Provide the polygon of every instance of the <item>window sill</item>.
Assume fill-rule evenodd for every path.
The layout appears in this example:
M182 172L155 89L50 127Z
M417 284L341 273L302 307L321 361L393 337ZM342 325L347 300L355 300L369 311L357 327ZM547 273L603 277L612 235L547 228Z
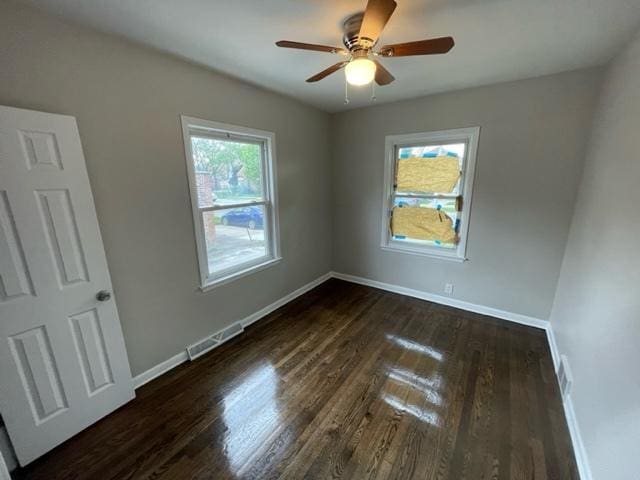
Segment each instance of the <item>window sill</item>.
M272 258L256 265L253 265L247 268L227 275L222 277L216 278L205 284L198 288L203 294L218 287L232 282L236 280L249 275L273 266L281 262L282 257L275 257L277 258Z
M397 247L384 244L380 246L382 250L391 252L425 257L438 259L458 263L462 263L468 260L467 258L461 257L456 254L439 253L435 251L431 251L417 248Z

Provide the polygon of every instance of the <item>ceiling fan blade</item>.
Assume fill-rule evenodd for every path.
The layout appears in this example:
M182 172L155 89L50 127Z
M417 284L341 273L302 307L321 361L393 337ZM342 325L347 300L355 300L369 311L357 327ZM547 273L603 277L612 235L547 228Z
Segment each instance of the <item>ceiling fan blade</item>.
M344 67L349 61L343 61L337 63L326 69L311 77L305 81L309 83L316 82L334 73Z
M394 0L369 0L364 14L359 34L359 43L368 48L372 47L375 43L389 20L397 5Z
M379 62L377 60L373 60L376 65L375 80L377 84L382 86L387 85L394 81L395 77Z
M278 47L298 49L315 51L331 53L344 54L346 55L348 52L343 48L314 44L282 40L275 43Z
M417 55L422 55L441 54L446 53L452 49L454 45L454 39L451 37L443 37L439 38L403 43L387 45L380 48L378 55L388 57L397 57Z

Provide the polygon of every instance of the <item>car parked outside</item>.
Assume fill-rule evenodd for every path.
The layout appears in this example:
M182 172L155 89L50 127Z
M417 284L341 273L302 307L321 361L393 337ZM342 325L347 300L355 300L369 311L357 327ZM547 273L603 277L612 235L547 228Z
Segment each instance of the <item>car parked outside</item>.
M221 217L221 223L226 226L236 226L245 227L251 229L263 229L263 214L262 209L255 207L244 207L230 210Z

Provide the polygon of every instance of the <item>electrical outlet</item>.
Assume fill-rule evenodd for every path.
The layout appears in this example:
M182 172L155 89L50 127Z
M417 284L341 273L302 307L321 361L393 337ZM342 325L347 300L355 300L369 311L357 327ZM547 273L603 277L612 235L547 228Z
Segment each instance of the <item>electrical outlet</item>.
M444 293L449 295L453 294L454 285L450 283L446 283L444 289Z

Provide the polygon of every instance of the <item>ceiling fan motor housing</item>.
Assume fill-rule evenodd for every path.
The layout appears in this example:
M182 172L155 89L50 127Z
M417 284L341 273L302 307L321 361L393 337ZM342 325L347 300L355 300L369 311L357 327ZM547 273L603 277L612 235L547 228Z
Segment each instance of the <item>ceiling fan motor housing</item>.
M364 38L360 38L359 33L361 28L364 12L359 12L361 13L354 14L346 18L343 23L343 28L344 32L343 39L343 43L347 49L355 55L358 52L365 52L371 49L375 45L370 39Z

